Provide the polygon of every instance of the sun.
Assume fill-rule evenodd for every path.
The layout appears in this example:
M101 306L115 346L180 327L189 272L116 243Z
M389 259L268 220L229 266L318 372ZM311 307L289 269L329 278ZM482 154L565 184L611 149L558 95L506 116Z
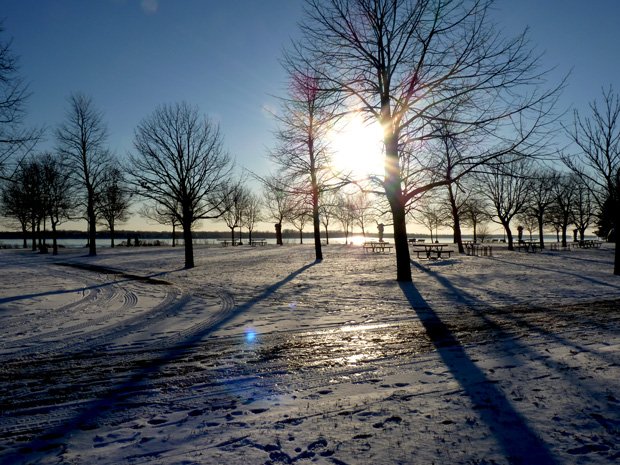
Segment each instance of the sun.
M331 133L331 147L334 154L334 167L337 172L349 173L358 179L363 179L371 175L382 175L384 170L383 143L383 135L380 125L376 123L372 124L365 123L360 113L355 113L341 122L338 128Z

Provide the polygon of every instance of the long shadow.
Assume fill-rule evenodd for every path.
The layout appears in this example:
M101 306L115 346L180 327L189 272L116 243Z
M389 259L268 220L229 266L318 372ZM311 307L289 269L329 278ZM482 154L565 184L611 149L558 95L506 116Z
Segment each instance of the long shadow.
M59 438L68 436L72 433L94 424L96 419L103 414L114 410L121 401L126 406L128 401L131 397L131 393L139 389L142 380L157 372L164 366L185 353L190 352L197 343L258 303L268 298L280 288L308 269L321 261L319 260L301 267L280 281L268 287L258 296L243 304L237 306L235 310L227 314L220 320L199 332L191 334L161 355L141 365L139 370L128 374L127 379L104 392L98 400L82 410L80 414L67 421L62 425L45 432L45 437ZM49 440L37 438L22 446L22 449L30 449L34 452L39 451L49 445ZM15 453L2 458L7 463L22 462L24 458L21 454Z
M454 286L449 280L430 270L412 261L412 264L429 275L437 281L446 289L452 292L458 299L458 301L466 305L481 318L486 326L494 330L498 334L504 334L503 329L479 309L487 307L487 303L480 301L467 292ZM560 344L580 351L583 350L578 344L571 342L551 331L508 312L503 312L502 316L524 327L542 334ZM587 326L595 327L601 327L601 329L609 329L590 319L580 318L576 320ZM601 354L590 349L589 352L607 363L613 363L613 361L607 359ZM528 350L513 339L513 346L518 346L522 350ZM502 294L508 301L510 296L506 294ZM561 313L556 313L560 317L565 315ZM566 371L566 366L564 366L562 371ZM574 317L574 315L569 316Z
M497 262L510 264L530 269L534 269L551 273L557 273L575 277L579 278L585 281L588 281L594 284L610 287L614 289L620 289L620 285L616 285L607 283L572 272L546 268L530 264L522 263L518 263L510 261L504 260L494 257L488 257L489 260L492 260Z
M508 458L530 464L543 464L552 465L558 463L548 448L528 425L526 420L517 412L503 394L484 374L469 357L462 346L447 326L423 298L412 283L400 283L401 290L418 316L440 357L471 400L480 417L487 425Z

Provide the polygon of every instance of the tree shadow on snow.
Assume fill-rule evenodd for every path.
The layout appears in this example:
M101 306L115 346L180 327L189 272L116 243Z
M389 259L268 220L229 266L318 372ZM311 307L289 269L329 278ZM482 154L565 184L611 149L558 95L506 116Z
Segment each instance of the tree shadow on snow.
M543 442L528 425L526 419L516 411L502 392L485 375L468 356L463 347L447 326L427 303L412 283L399 283L401 289L411 306L415 311L442 360L463 389L472 402L475 409L508 458L521 459L523 463L552 465L558 463Z

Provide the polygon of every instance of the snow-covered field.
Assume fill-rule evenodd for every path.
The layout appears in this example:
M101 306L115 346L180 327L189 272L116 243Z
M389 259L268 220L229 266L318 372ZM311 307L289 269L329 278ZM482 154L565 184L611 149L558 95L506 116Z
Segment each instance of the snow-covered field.
M620 277L612 275L613 247L606 244L601 248L537 253L513 252L495 246L492 257L453 256L442 260L412 260L413 286L395 282L395 255L364 253L360 246L329 245L324 250L325 260L315 263L312 245L222 248L218 246L196 248L196 268L184 270L182 248L102 249L97 257L86 257L84 250L66 249L57 257L18 250L0 250L0 463L211 464L611 464L620 462Z

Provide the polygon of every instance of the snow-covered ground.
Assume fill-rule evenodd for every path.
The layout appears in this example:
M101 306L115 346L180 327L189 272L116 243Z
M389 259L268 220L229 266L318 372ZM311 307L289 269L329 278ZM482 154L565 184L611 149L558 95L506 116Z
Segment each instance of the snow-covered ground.
M86 257L84 250L66 249L57 257L18 250L0 250L0 463L211 464L605 464L620 463L620 277L612 275L613 248L606 243L602 248L534 253L508 251L500 244L489 258L453 254L444 260L412 260L413 285L395 282L395 255L364 253L360 246L328 245L321 263L314 262L312 245L222 248L216 245L196 248L196 268L184 270L182 248L102 249L97 257Z

